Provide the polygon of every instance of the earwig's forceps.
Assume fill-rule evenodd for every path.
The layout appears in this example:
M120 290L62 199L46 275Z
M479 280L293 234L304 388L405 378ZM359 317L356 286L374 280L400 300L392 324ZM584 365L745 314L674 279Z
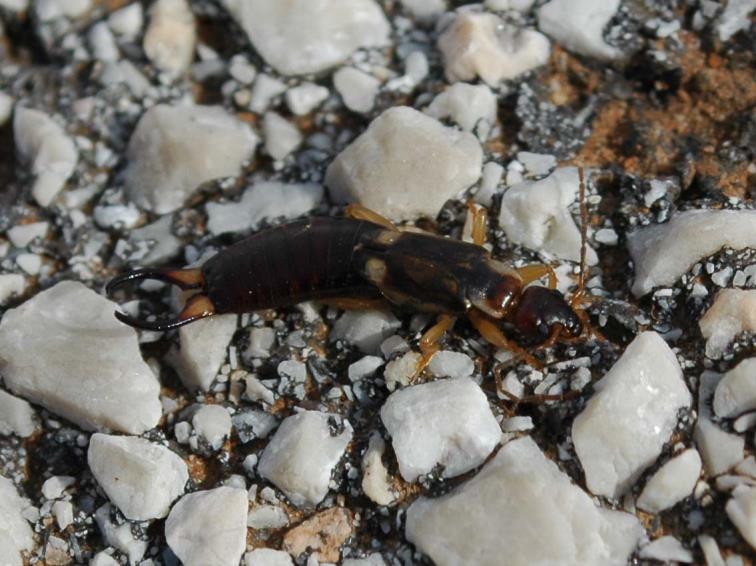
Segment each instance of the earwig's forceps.
M163 281L176 286L183 290L203 289L205 285L204 277L200 269L159 269L145 268L131 271L116 277L106 285L106 296L111 297L115 290L124 284L147 279ZM189 298L178 316L175 320L163 320L149 321L135 318L119 311L114 313L118 320L133 327L145 330L162 331L174 329L189 323L195 320L209 316L215 313L214 306L206 295L199 293Z

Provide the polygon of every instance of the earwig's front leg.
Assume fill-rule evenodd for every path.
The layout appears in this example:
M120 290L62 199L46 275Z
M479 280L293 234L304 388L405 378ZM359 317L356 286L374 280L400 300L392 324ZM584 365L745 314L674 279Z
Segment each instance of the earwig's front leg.
M557 285L557 277L552 267L546 264L533 264L514 269L522 279L523 287L534 281L540 280L543 276L548 275L548 282L547 287L550 289L556 289Z
M446 332L452 328L456 321L456 317L442 313L438 318L436 323L422 335L419 344L422 354L421 358L418 362L414 373L411 379L412 382L418 377L423 370L428 365L434 354L440 350L440 342Z
M488 220L488 213L486 208L469 201L468 206L468 214L467 221L470 225L470 237L473 243L479 246L483 246L486 242L487 238Z
M485 340L498 348L508 349L523 359L528 364L537 369L543 369L544 365L537 359L524 349L511 340L507 339L495 323L481 312L476 309L472 309L468 312L468 316L472 324Z

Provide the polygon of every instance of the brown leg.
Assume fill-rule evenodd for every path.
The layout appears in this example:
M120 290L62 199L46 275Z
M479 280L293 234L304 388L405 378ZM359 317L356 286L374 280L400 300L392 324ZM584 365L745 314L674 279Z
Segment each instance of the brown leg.
M468 211L472 219L471 237L474 244L481 246L486 243L487 238L488 216L487 208L477 205L473 201L468 201Z
M555 289L557 285L557 277L552 267L546 264L532 264L520 268L516 268L515 270L522 280L524 286L541 278L546 275L548 276L548 283L547 285L549 289Z
M423 334L420 340L419 345L422 355L417 364L415 372L410 380L414 381L428 364L435 353L440 350L440 342L447 331L451 329L456 321L456 317L442 313L438 318L436 323Z
M364 220L381 225L390 230L397 230L397 227L390 221L376 212L358 203L352 203L345 208L344 212L347 217Z
M481 312L475 309L471 309L468 313L469 318L471 322L485 340L496 347L510 350L521 357L528 364L537 369L543 369L543 364L537 359L524 349L511 340L507 339L495 323Z

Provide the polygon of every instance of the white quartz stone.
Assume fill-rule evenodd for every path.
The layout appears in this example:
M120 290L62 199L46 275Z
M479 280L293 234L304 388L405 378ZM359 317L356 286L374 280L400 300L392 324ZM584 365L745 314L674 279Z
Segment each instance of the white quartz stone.
M314 411L304 411L288 417L283 421L263 452L258 467L258 473L282 490L293 504L299 507L307 507L316 505L321 502L327 493L332 472L344 453L353 433L351 425L336 415ZM341 431L336 435L333 431L332 425Z
M712 537L708 535L699 535L698 541L704 555L707 566L726 566L718 546L716 540Z
M302 135L296 125L290 122L278 114L270 111L264 115L263 122L263 130L265 142L265 151L276 160L282 160L301 144L302 140Z
M517 153L517 160L523 165L530 175L543 175L547 174L553 170L557 163L556 157L553 155L532 153L532 152L521 151Z
M445 202L469 187L479 178L482 164L482 152L480 144L473 135L445 127L436 120L408 107L392 107L371 122L367 130L340 153L327 169L326 183L334 200L341 203L356 201L394 220L408 220L423 216L435 217Z
M7 230L7 235L11 242L16 247L25 247L37 238L44 238L48 231L49 227L49 222L41 221L43 222L37 222L25 224L18 224Z
M637 501L637 507L652 513L657 513L673 506L692 493L700 475L702 466L701 459L697 451L691 448L673 457L667 462L649 479Z
M538 181L525 181L511 187L504 193L499 218L499 223L510 241L572 261L579 261L581 244L580 231L567 208L578 198L579 188L578 168L571 167L557 169L550 176ZM587 247L587 260L590 265L596 264L598 259L594 249Z
M39 275L42 265L42 259L39 254L31 253L23 253L16 256L16 264L25 272L29 275L34 276Z
M89 10L92 4L92 0L36 0L34 3L35 10L40 21L45 22L64 17L71 19L75 19L82 15Z
M492 127L496 123L497 111L497 100L490 88L483 84L474 85L458 82L446 88L443 92L436 96L425 112L432 117L439 119L449 118L466 131L474 131L477 127L482 129L487 135L481 136L484 140Z
M176 498L183 494L189 476L187 466L179 456L166 447L138 437L108 435L97 433L91 436L87 457L90 471L110 500L129 520L142 521L166 517L171 505Z
M21 552L25 550L31 551L34 546L33 532L26 520L22 517L22 513L29 505L28 501L20 497L12 481L0 475L0 552L3 559L7 559L9 566L22 566Z
M390 311L376 310L352 310L344 312L334 324L330 334L330 341L343 340L354 345L363 352L369 354L375 354L384 340L394 333L402 324Z
M727 372L719 382L715 391L713 406L715 414L720 417L733 418L756 408L756 357L751 357L743 360L734 368Z
M101 21L92 26L87 34L87 38L92 50L94 57L101 62L108 62L117 61L120 57L120 53L113 34L108 26L105 22Z
M729 470L743 459L743 455L745 440L743 436L725 432L713 422L701 416L698 420L694 432L694 439L705 465L706 471L711 477L716 476Z
M43 497L48 500L51 500L59 498L64 494L65 490L75 484L76 478L69 476L51 476L42 485L41 490Z
M756 550L756 487L740 486L734 490L732 498L727 503L725 508L728 516L738 529L745 540Z
M250 109L254 112L261 114L265 112L272 103L274 98L282 94L286 91L286 84L279 80L274 78L267 74L260 74L255 81L251 94Z
M120 36L127 38L133 38L140 33L142 29L144 17L143 9L141 3L136 1L110 13L107 20L108 24L113 32Z
M369 112L374 106L377 93L380 85L380 81L371 75L357 69L350 67L345 67L338 70L333 76L334 87L342 98L346 107L354 112L363 113Z
M128 559L130 564L138 564L148 548L148 542L137 538L132 531L131 524L127 522L119 523L115 522L111 517L112 513L112 508L110 504L106 504L98 508L95 514L95 519L104 541L107 545L111 546L124 553Z
M161 415L158 382L148 365L142 359L135 330L119 322L113 315L117 305L76 282L64 281L40 293L17 308L8 310L0 323L0 366L6 386L15 393L87 429L102 430L109 429L132 434L140 434L156 425Z
M61 531L66 529L67 526L73 523L74 519L73 512L73 507L70 501L56 501L52 507L52 514L55 516L58 527Z
M427 19L437 15L445 11L447 4L446 0L400 0L400 2L404 8L416 17L422 19Z
M0 0L0 6L8 10L13 11L21 12L27 9L29 4L29 0Z
M163 264L177 255L182 247L182 241L172 234L171 229L173 217L169 214L161 217L154 222L133 230L129 231L129 241L142 251L129 255L129 261L138 261L140 265L146 266Z
M532 29L521 29L507 23L495 14L470 12L464 11L457 14L451 24L443 31L438 40L438 46L443 58L445 75L450 82L461 81L471 81L479 77L491 86L497 86L501 81L513 78L547 63L550 53L550 41L542 34Z
M390 27L380 6L372 0L352 0L347 3L337 0L288 0L284 2L270 2L266 0L224 0L225 5L247 34L252 44L262 58L280 73L286 75L300 75L320 72L336 65L347 59L357 48L383 46L388 43Z
M302 116L308 114L328 98L330 91L325 87L313 83L305 82L286 91L286 102L288 107L292 113L298 116Z
M500 11L513 10L524 12L530 9L535 0L485 0L484 5L490 10Z
M727 41L734 35L740 31L749 29L751 25L751 14L756 8L756 0L727 0L725 8L717 20L716 29L718 35L721 41Z
M715 298L714 302L699 321L699 325L703 336L707 341L705 350L708 358L720 358L737 335L742 332L756 332L756 290L726 289L719 292Z
M4 304L11 298L24 292L26 285L26 281L23 275L14 273L5 273L0 275L0 304Z
M245 554L244 559L244 566L294 566L294 563L290 555L284 551L265 548L259 548Z
M391 394L381 409L381 420L392 438L392 443L402 477L409 482L415 481L420 475L427 474L437 466L443 466L443 477L452 477L466 472L481 464L489 456L501 439L501 430L489 406L485 394L473 380L468 378L441 380L422 384L400 390Z
M307 213L320 204L323 196L323 186L313 183L291 184L274 181L260 181L245 191L239 201L224 204L210 203L206 205L208 213L208 229L215 235L233 232L244 232L257 229L262 220L279 218L292 219Z
M45 113L16 105L13 126L16 149L21 159L31 166L31 172L35 177L31 192L37 203L44 207L49 206L75 169L78 159L78 151L71 137L69 137L61 126Z
M398 385L404 386L408 385L417 372L421 358L419 353L412 351L408 351L401 356L389 362L386 366L384 372L384 378L388 391L394 391Z
M117 561L109 554L105 551L100 551L102 552L97 553L89 564L89 566L120 566L120 563Z
M677 411L690 407L692 399L683 377L682 371L674 353L657 332L644 332L634 339L611 369L595 386L595 392L573 423L572 433L575 450L585 472L587 486L594 493L616 499L631 488L641 473L657 459L677 424Z
M385 362L381 357L368 355L349 365L347 372L349 379L354 382L373 375L379 368L383 366Z
M14 434L24 438L31 436L37 428L39 424L35 411L29 403L0 389L0 435L7 435Z
M382 457L385 451L386 443L377 431L372 433L369 440L368 447L363 457L362 462L363 477L361 484L362 489L366 496L370 498L375 503L382 506L389 505L395 501L397 497L391 486L390 477L386 468L382 461Z
M198 436L215 450L220 449L225 441L230 435L232 427L232 420L228 411L223 407L219 405L203 405L195 414L192 419L192 425Z
M674 214L669 222L643 228L628 235L628 247L635 265L635 278L632 290L636 296L642 296L656 287L672 285L699 260L715 253L725 245L736 250L756 246L756 210L691 210Z
M450 377L454 378L471 376L475 369L475 365L472 359L466 354L458 352L442 350L435 353L431 359L429 365L429 369L436 377Z
M540 7L537 12L539 29L571 51L597 59L610 60L622 57L622 51L606 43L603 38L604 29L619 8L620 0L552 0L546 4Z
M191 8L186 0L155 0L150 10L150 20L144 36L143 45L145 56L160 70L172 76L178 76L185 72L192 62L196 40L196 26Z
M159 214L170 212L181 207L186 199L203 183L214 179L238 175L244 162L252 157L258 141L257 137L249 126L228 113L220 107L209 106L179 105L173 106L158 104L145 112L132 135L127 150L128 166L125 172L126 189L129 197L142 207Z
M175 368L182 382L190 391L207 390L215 378L222 363L226 360L228 347L237 327L237 315L233 314L219 315L196 321L179 329L180 349L171 353L170 362Z
M287 513L282 507L275 505L255 505L248 515L247 526L256 529L276 529L286 527L289 523L289 518Z
M185 495L177 502L171 511L165 524L166 541L173 552L185 566L237 566L246 548L248 498L245 490L225 486L210 490L197 492Z
M482 566L499 566L506 555L506 564L514 566L539 564L625 565L644 531L637 519L626 513L601 509L544 455L532 439L525 437L506 443L491 461L473 478L445 496L434 499L420 498L411 505L407 513L406 537L440 566L471 564Z
M644 559L660 561L665 563L670 562L692 563L694 560L692 552L684 547L679 540L671 536L663 536L642 547L639 552L639 557Z

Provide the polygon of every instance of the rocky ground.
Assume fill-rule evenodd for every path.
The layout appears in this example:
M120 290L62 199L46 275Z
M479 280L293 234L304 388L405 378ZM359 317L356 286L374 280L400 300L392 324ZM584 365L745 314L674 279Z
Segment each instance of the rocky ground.
M489 0L465 5L445 0L144 0L0 0L0 564L199 565L598 564L681 562L730 566L753 563L756 544L756 164L753 0ZM161 284L144 283L134 295L104 296L104 283L134 266L197 265L252 232L307 215L341 215L343 203L358 201L398 223L459 239L471 237L471 207L489 210L488 248L515 267L544 262L555 267L558 288L571 297L580 278L579 166L587 171L587 296L580 304L589 325L581 338L527 350L536 360L488 345L466 320L459 320L422 375L412 380L429 315L388 310L348 311L312 303L275 311L212 317L169 332L136 331L113 318L115 308L143 318L174 311L180 301ZM287 261L280 250L270 250L270 262Z

